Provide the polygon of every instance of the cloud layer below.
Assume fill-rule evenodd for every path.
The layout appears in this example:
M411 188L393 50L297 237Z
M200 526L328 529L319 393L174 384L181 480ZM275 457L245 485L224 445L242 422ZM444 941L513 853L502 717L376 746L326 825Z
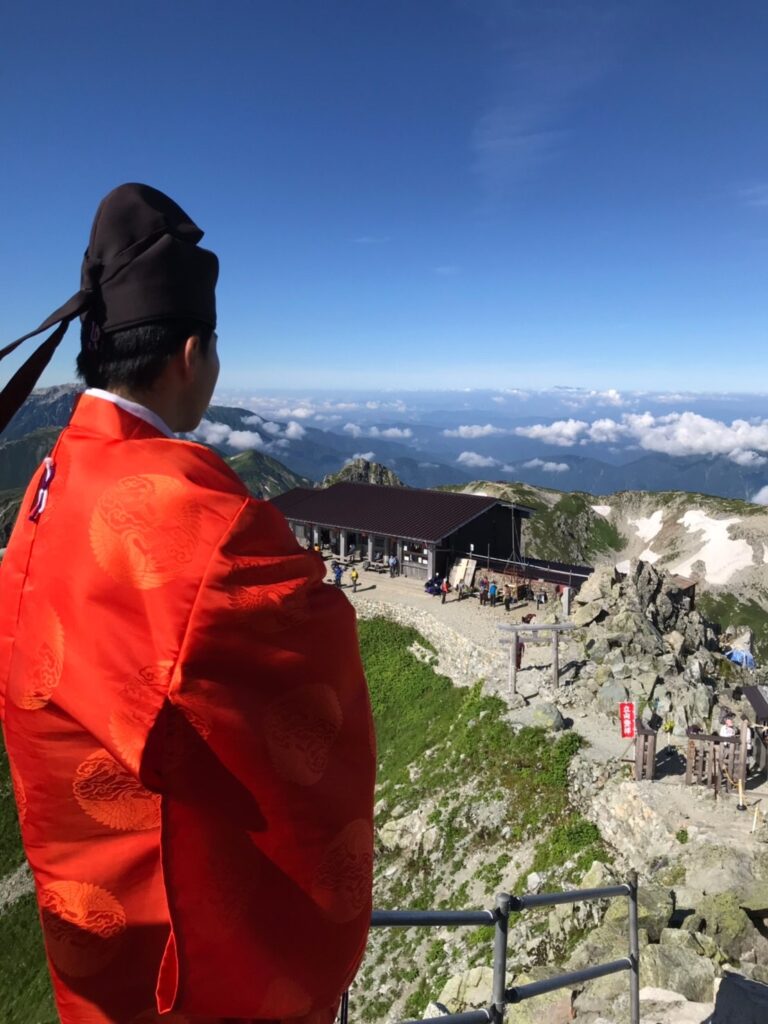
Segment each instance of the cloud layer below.
M690 411L657 416L647 412L640 414L624 414L621 419L603 418L590 422L571 418L543 424L515 428L516 435L563 447L572 447L576 445L622 443L673 456L700 455L723 455L742 466L757 467L768 462L764 452L768 452L768 419L734 420L729 424Z

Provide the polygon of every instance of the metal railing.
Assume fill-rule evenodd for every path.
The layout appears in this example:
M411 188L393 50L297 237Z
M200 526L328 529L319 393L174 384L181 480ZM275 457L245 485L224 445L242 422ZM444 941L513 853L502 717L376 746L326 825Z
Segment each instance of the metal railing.
M441 911L398 910L373 912L371 922L372 928L425 926L430 927L461 926L494 926L494 953L491 1001L485 1008L458 1013L451 1013L434 1018L431 1023L450 1024L500 1024L504 1017L506 1007L553 991L624 971L630 971L630 1024L639 1024L639 958L637 884L637 872L631 872L626 883L610 887L518 896L502 893L497 895L495 908L491 910ZM528 909L619 897L628 897L628 956L613 961L554 976L550 978L506 988L508 915ZM341 1021L346 1024L349 1002L346 993L342 1008Z

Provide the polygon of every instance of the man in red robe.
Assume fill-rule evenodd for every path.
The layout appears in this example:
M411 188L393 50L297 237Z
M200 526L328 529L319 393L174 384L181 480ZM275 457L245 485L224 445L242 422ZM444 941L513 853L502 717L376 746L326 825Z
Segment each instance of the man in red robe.
M99 207L84 263L82 290L38 329L59 325L0 395L0 423L18 408L75 315L83 317L79 370L89 387L27 492L0 571L0 711L27 856L32 867L56 1001L63 1024L218 1024L225 1021L302 1020L328 1024L364 953L371 907L374 734L351 606L337 589L325 585L322 559L299 547L279 511L250 497L242 482L212 450L172 436L195 428L209 403L218 373L215 327L216 256L198 246L203 233L171 199L145 185L122 185Z

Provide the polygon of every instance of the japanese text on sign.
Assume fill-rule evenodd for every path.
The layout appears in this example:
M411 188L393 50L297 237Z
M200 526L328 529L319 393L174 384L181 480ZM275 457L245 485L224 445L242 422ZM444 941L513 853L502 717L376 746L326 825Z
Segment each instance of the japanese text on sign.
M619 705L619 713L621 729L621 739L631 739L635 738L635 706L634 702L621 702Z

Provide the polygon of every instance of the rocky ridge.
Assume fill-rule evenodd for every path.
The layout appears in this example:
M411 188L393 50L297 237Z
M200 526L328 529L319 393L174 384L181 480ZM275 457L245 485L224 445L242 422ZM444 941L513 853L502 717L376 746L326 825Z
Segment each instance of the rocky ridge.
M437 886L435 897L453 893L452 906L491 906L493 892L611 884L632 869L640 871L643 1020L671 1024L738 1019L720 1014L721 996L740 984L750 984L749 1000L768 997L768 827L751 830L752 816L735 812L735 795L715 802L709 791L682 786L676 745L691 723L710 729L724 707L747 711L737 700L740 675L720 649L724 643L751 644L748 629L721 629L692 607L689 593L672 576L646 563L634 563L624 575L605 565L586 584L574 605L573 620L581 627L562 661L567 667L555 692L546 664L528 665L517 677L528 697L511 702L506 713L513 730L535 721L558 730L569 722L593 744L574 756L569 767L569 805L597 829L610 861L577 866L577 858L541 872L533 870L535 844L511 842L502 834L486 836L480 858L474 852L449 865L442 854L448 821L480 822L498 820L499 808L469 782L457 788L447 821L441 806L445 794L435 792L408 810L385 801L379 804L379 837L387 852L387 878L403 879L418 866ZM623 900L609 904L573 905L530 916L522 915L512 928L513 976L517 982L626 955L626 908ZM485 690L506 697L505 663L498 653L455 633L430 612L356 598L359 615L386 614L421 629L428 641L420 653L461 685L471 684L472 670L485 674ZM589 984L574 996L561 993L510 1009L510 1020L558 1024L574 1018L587 1024L621 1024L628 1020L627 978L618 975ZM409 958L432 979L432 1012L443 1006L455 1012L485 1004L491 968L446 931L440 935L445 955L439 966L454 968L447 977L430 965L428 944L409 949ZM616 733L616 703L627 696L637 701L645 718L658 714L672 744L658 781L635 784L620 756L604 745L604 735ZM389 1021L402 1016L403 999L385 981L380 993ZM391 895L387 881L377 876L377 899ZM562 618L562 612L553 601L543 617ZM710 1018L717 994L718 1013ZM764 1019L745 1015L742 1022Z

